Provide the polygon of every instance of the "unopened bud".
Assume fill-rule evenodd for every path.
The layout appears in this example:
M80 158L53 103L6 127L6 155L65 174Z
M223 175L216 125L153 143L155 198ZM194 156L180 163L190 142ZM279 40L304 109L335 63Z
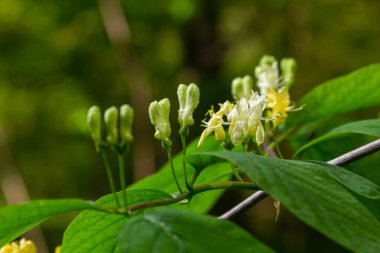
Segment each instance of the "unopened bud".
M245 97L249 97L251 94L251 92L253 88L253 81L251 77L252 76L247 75L245 76L244 76L242 80L243 88L243 93Z
M117 145L118 143L118 110L117 108L113 106L105 111L104 117L106 130L107 130L107 142L112 145Z
M289 88L293 83L297 65L295 60L292 58L286 58L282 59L280 64L281 68L281 72L283 79L284 84L283 84L285 88Z
M120 107L120 137L121 141L123 144L127 143L131 143L133 140L132 129L133 117L134 113L133 109L130 105L126 104Z
M154 135L156 139L164 140L166 139L170 139L171 130L170 125L169 119L170 105L170 101L166 98L159 102L155 101L150 104L149 109L149 115L151 122L155 127L156 131Z
M261 59L259 65L267 65L271 66L272 64L276 62L276 58L272 56L268 55L264 55Z
M200 91L197 85L193 83L187 87L186 94L186 105L182 117L183 124L186 126L190 126L194 124L193 115L194 110L195 110L199 103L200 95Z
M243 83L242 78L238 77L234 79L233 79L231 87L231 92L234 99L237 100L243 97L244 92L243 89Z
M101 112L98 106L93 106L88 110L87 117L87 124L92 138L95 144L98 145L101 143Z
M177 92L179 103L178 119L179 122L182 127L183 124L183 114L185 109L186 103L186 94L187 86L184 84L180 84L178 87Z

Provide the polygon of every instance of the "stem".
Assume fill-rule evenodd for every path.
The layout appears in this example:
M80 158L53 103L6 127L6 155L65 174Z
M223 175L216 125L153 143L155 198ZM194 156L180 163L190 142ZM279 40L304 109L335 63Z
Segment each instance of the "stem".
M125 171L124 158L122 153L121 152L119 153L118 154L119 172L120 182L121 189L123 197L124 205L125 209L126 208L128 207L126 193L126 186L125 175Z
M282 159L284 159L284 158L278 144L276 144L275 147L276 152L278 156Z
M187 189L190 190L190 185L187 178L187 174L186 161L185 163L184 158L186 154L186 136L185 136L181 134L182 151L182 163L184 178L185 184Z
M107 157L106 152L105 154L104 150L101 150L101 156L103 160L105 167L111 190L114 196L115 202L118 208L120 208L120 204L116 193L116 189L112 173Z
M236 169L236 165L235 164L231 164L231 168L233 172L234 175L239 182L243 182L244 181L241 177Z
M202 172L200 170L196 170L195 173L194 173L192 178L189 184L191 188L193 186L196 180L200 174Z
M171 168L173 177L178 189L180 193L184 193L183 192L179 184L175 171L172 159L171 150L169 147L167 150L167 154L168 158Z
M258 189L256 184L247 182L225 181L227 182L208 183L196 186L191 191L187 191L182 193L176 197L169 199L162 200L158 200L150 202L141 203L133 206L128 209L129 212L132 212L141 209L154 207L172 204L176 203L187 198L191 198L194 195L203 192L212 190L225 189L237 189L250 190L254 190Z

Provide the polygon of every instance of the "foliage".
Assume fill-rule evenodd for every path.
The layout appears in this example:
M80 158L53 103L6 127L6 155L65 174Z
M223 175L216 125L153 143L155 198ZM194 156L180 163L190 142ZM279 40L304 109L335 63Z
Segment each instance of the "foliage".
M251 77L236 78L231 85L234 102L227 101L219 105L219 111L212 108L208 111L209 118L203 121L205 129L200 138L188 145L186 141L194 121L192 115L199 102L199 88L193 83L189 93L186 85L180 85L178 92L180 102L179 119L181 126L179 132L182 148L181 153L172 158L171 124L169 118L170 102L167 98L151 104L149 115L156 130L155 138L159 139L169 161L158 173L125 188L124 159L132 141L131 125L133 120L133 109L127 104L120 108L128 108L127 114L113 106L106 111L104 119L106 135L103 128L100 109L96 107L91 108L88 115L88 124L96 149L103 159L112 193L93 202L78 199L44 200L17 205L11 205L0 209L0 219L5 225L0 228L0 247L12 241L26 231L52 216L84 209L66 229L63 239L61 252L100 252L178 252L274 252L267 246L235 224L206 214L221 196L222 192L229 189L254 191L262 190L272 197L279 214L281 205L307 224L348 249L357 252L380 252L380 222L379 215L380 187L370 180L344 168L321 161L294 160L284 159L281 149L282 142L294 140L320 123L320 119L356 109L380 104L376 88L369 97L365 95L374 88L379 81L380 65L370 65L345 76L327 82L314 89L297 103L298 109L290 100L290 85L294 82L295 64L294 59L284 59L279 66L274 57L264 56L255 71L261 93L254 92ZM329 139L357 133L379 137L379 120L373 119L353 122L337 127L320 137L303 144L299 151L293 152L295 156L310 147ZM112 167L116 164L108 162L110 152L117 153L120 184L115 183ZM215 133L215 141L209 136ZM116 192L117 185L121 192ZM311 125L305 128L304 123Z

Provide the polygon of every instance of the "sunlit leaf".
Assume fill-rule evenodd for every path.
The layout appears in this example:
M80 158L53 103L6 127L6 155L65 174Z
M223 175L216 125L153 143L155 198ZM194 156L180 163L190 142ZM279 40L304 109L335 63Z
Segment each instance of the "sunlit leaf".
M289 126L299 125L324 118L341 113L347 112L380 104L380 91L379 87L380 83L380 64L374 64L362 68L344 76L330 80L316 87L297 102L298 105L306 105L301 111L290 114L286 124Z
M47 219L54 216L74 211L94 208L94 204L85 200L75 199L63 199L59 200L37 200L22 204L12 205L7 206L0 209L0 247L12 241L35 226Z

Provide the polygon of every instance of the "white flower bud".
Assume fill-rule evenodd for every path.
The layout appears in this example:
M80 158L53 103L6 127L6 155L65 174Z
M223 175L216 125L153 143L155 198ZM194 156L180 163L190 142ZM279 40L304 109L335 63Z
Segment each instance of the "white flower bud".
M113 145L117 145L119 141L118 140L118 110L117 108L113 106L106 110L104 116L105 125L107 133L107 137L106 139L109 144Z
M89 110L87 116L87 124L92 138L95 144L98 145L101 143L101 112L98 106L92 106Z
M170 139L171 130L170 125L169 119L170 105L170 101L166 98L159 102L155 101L150 104L149 109L149 114L151 122L155 127L156 131L154 135L156 139L164 140L166 139Z
M126 104L120 107L120 137L121 141L124 145L126 143L131 143L133 140L132 130L133 116L134 114L133 109L130 105Z

